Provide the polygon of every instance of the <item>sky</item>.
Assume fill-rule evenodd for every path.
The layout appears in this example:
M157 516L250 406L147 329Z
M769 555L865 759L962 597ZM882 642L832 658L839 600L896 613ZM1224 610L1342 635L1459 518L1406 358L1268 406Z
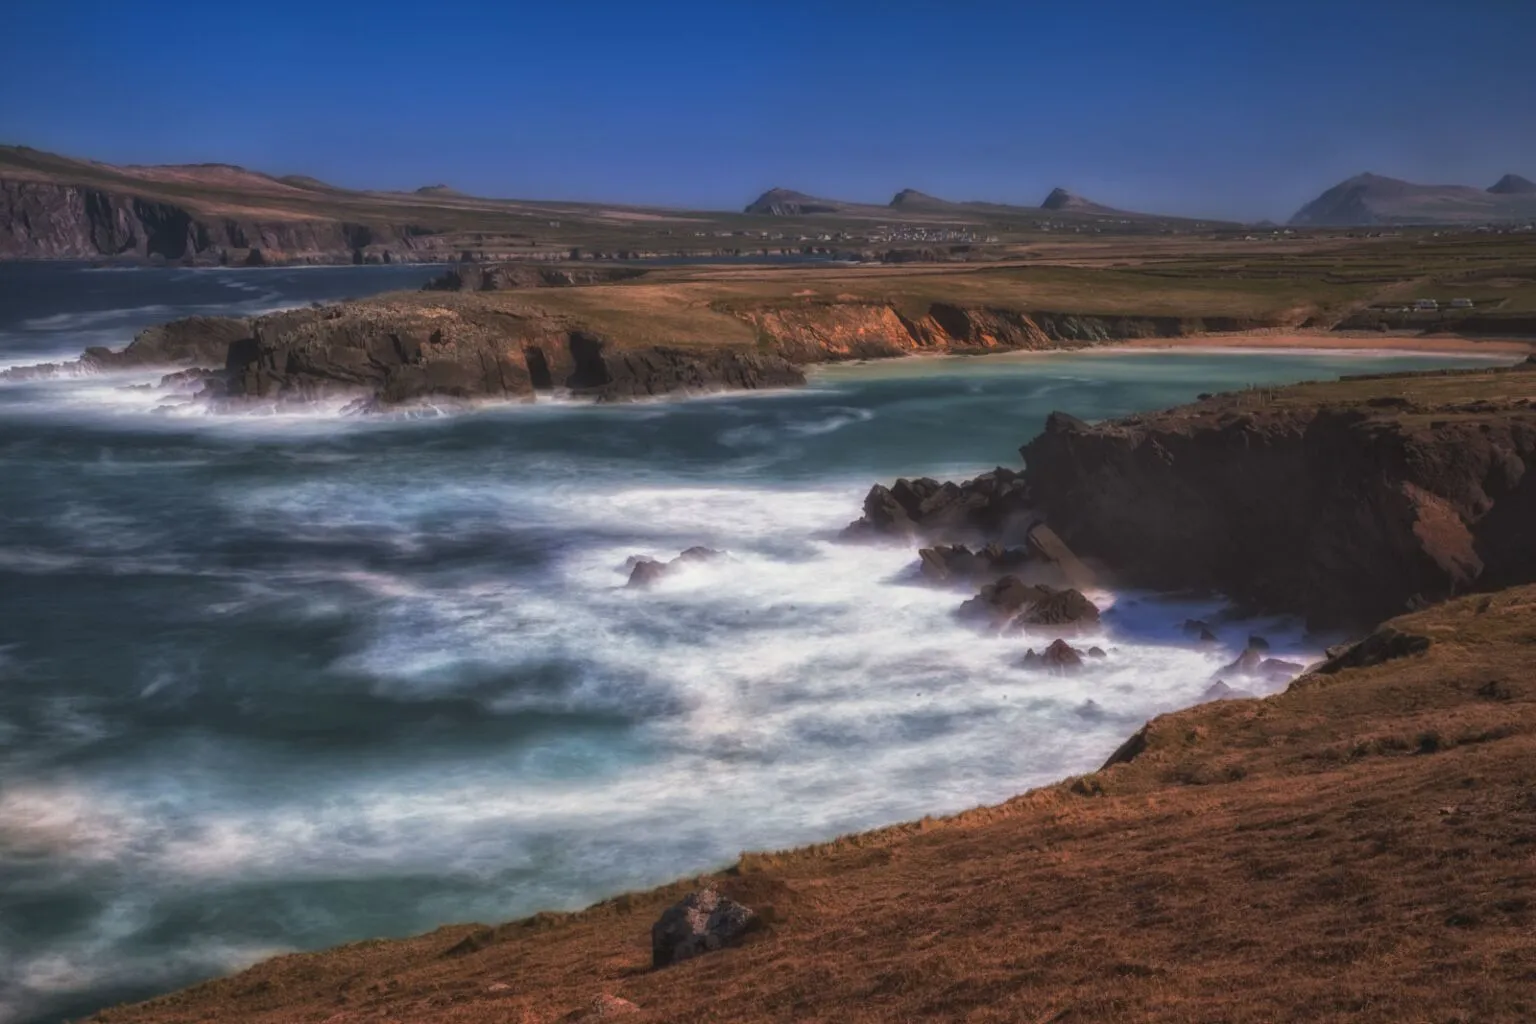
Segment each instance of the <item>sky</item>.
M882 202L908 186L947 198L1037 204L1057 185L1110 205L1167 214L1282 220L1330 185L1364 170L1417 181L1487 185L1509 170L1536 179L1536 0L1331 0L989 2L985 0L625 2L334 2L9 0L0 37L0 141L117 163L229 162L276 174L304 173L347 187L405 189L439 182L483 196L597 200L732 210L773 185L851 200Z

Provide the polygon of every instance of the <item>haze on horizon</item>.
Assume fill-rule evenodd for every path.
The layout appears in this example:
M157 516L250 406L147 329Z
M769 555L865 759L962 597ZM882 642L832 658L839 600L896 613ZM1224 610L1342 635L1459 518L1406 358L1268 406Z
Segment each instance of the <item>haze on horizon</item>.
M444 8L404 3L230 6L167 2L148 14L117 4L64 0L12 9L0 47L0 140L115 163L229 162L276 174L305 173L350 188L408 189L440 182L477 195L737 209L770 186L880 204L908 186L946 198L1036 205L1057 185L1115 207L1176 215L1283 220L1324 189L1363 170L1423 182L1488 186L1508 171L1536 178L1536 5L1508 0L1229 4L1197 2L1045 4L842 3L513 4Z

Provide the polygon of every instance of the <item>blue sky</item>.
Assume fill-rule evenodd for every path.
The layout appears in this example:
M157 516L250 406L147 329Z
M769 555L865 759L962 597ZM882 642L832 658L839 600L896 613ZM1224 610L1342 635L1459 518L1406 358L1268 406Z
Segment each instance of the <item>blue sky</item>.
M1057 184L1112 205L1169 213L1282 218L1326 187L1363 170L1426 181L1489 184L1508 170L1536 179L1536 0L1209 2L767 2L485 3L97 2L13 0L0 35L0 140L114 162L229 162L278 173L308 173L348 187L406 188L440 181L477 194L737 208L770 185L880 203L905 186L951 198L1037 203Z

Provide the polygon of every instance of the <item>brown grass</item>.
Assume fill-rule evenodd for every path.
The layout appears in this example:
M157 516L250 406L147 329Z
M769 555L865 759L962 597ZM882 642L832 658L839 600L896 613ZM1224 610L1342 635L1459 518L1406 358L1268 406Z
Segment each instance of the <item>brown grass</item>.
M646 1021L1024 1021L1028 1022L1523 1021L1536 1013L1536 586L1452 603L1396 621L1399 629L1433 638L1430 651L1370 668L1305 678L1277 697L1208 705L1158 719L1146 731L1147 750L1128 763L947 820L926 820L789 853L747 856L715 880L725 891L764 911L770 923L745 945L657 972L649 968L648 927L661 908L694 883L626 896L575 915L545 915L499 927L457 926L405 941L363 943L319 954L281 957L234 977L100 1017L114 1022L554 1022L606 991L639 1003Z

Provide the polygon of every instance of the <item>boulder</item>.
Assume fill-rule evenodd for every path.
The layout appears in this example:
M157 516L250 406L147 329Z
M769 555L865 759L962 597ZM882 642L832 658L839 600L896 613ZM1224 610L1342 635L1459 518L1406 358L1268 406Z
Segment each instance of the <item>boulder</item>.
M1081 670L1083 663L1083 654L1061 639L1057 639L1045 649L1043 653L1038 653L1032 649L1028 650L1020 663L1021 667L1032 670L1043 671L1058 675L1073 674Z
M1328 660L1315 670L1322 674L1332 674L1351 668L1370 667L1387 661L1420 653L1428 649L1432 642L1430 637L1403 632L1392 626L1382 626L1359 642L1328 649Z
M665 967L738 942L754 925L757 916L753 910L720 894L711 888L690 893L681 901L666 910L652 926L653 968Z

